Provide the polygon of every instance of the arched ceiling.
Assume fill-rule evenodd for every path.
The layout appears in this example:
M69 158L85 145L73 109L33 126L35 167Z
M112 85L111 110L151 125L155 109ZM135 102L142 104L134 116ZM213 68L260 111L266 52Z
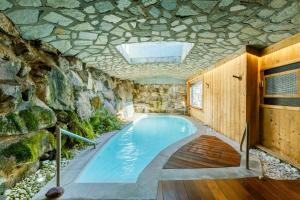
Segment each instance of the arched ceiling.
M277 42L294 34L300 32L300 0L160 0L37 0L1 0L0 9L14 22L24 39L33 40L39 40L49 43L65 55L73 55L81 59L90 66L100 69L109 74L120 78L147 82L153 80L159 80L180 81L212 64L248 44L260 47L264 47ZM147 41L184 41L194 43L194 46L182 64L170 64L162 63L129 65L126 61L117 51L115 46L124 43L133 43Z

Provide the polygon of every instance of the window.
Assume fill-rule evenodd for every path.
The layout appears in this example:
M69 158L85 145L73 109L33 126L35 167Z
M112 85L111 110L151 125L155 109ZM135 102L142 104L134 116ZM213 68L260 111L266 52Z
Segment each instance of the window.
M143 42L137 43L123 44L116 46L117 50L122 54L129 64L133 64L154 63L175 63L177 64L182 63L185 58L188 54L192 48L194 44L185 42Z
M203 102L202 98L203 92L203 81L201 80L191 85L190 90L190 103L192 107L198 108L202 109L203 107Z

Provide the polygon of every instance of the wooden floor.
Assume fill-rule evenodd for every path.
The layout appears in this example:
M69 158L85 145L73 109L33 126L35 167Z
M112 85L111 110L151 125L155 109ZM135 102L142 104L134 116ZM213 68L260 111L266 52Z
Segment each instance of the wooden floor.
M227 167L240 166L240 154L234 149L229 145L218 138L214 136L203 135L180 148L179 150L172 155L164 167L166 169L180 169L203 168L212 168Z
M198 180L176 181L165 181L159 182L158 193L157 200L251 200L300 200L300 181L283 181L267 179L265 180L260 180L257 178L245 178L241 179L217 180Z

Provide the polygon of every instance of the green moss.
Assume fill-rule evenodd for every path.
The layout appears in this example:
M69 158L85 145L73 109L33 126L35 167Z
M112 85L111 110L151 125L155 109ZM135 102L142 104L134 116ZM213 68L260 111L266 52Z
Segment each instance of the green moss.
M6 118L12 123L15 128L15 130L17 130L21 132L22 128L21 126L22 126L21 122L17 114L13 113L11 113L7 115Z
M49 133L48 136L48 140L51 146L51 147L55 148L56 146L56 140L55 136L51 133Z
M10 113L0 118L0 134L8 134L13 133L22 132L22 129L25 125L24 121L16 114L14 113Z
M44 122L42 123L51 123L53 116L51 112L41 107L35 106L34 106L31 108L33 112L39 119L40 120Z
M55 144L55 140L53 135L50 133L46 131L40 131L34 135L19 142L13 144L2 150L1 155L2 155L8 158L11 157L15 157L17 162L17 163L26 162L33 162L38 160L40 156L43 152L41 152L45 146L49 145L53 148Z
M31 159L33 155L32 156L31 150L27 145L21 142L19 142L11 145L7 148L2 151L1 154L6 157L9 158L9 157L13 157L15 158L17 162L27 161Z
M39 129L39 125L41 125L41 123L44 127L48 125L52 125L55 117L53 113L49 110L36 106L34 106L28 109L24 110L23 110L19 112L20 117L25 121L26 126L29 131L36 131Z
M39 123L37 118L31 110L32 109L27 109L29 110L24 110L19 112L20 117L22 117L26 124L26 128L27 127L29 131L34 131L38 129L38 125Z

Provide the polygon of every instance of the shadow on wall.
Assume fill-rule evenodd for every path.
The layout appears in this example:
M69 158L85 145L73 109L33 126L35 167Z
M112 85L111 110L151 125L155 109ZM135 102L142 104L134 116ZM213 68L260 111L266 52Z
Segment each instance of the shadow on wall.
M183 84L134 84L134 94L133 99L135 112L140 112L144 113L148 112L157 113L177 113L181 114L185 113L186 107L186 86Z

